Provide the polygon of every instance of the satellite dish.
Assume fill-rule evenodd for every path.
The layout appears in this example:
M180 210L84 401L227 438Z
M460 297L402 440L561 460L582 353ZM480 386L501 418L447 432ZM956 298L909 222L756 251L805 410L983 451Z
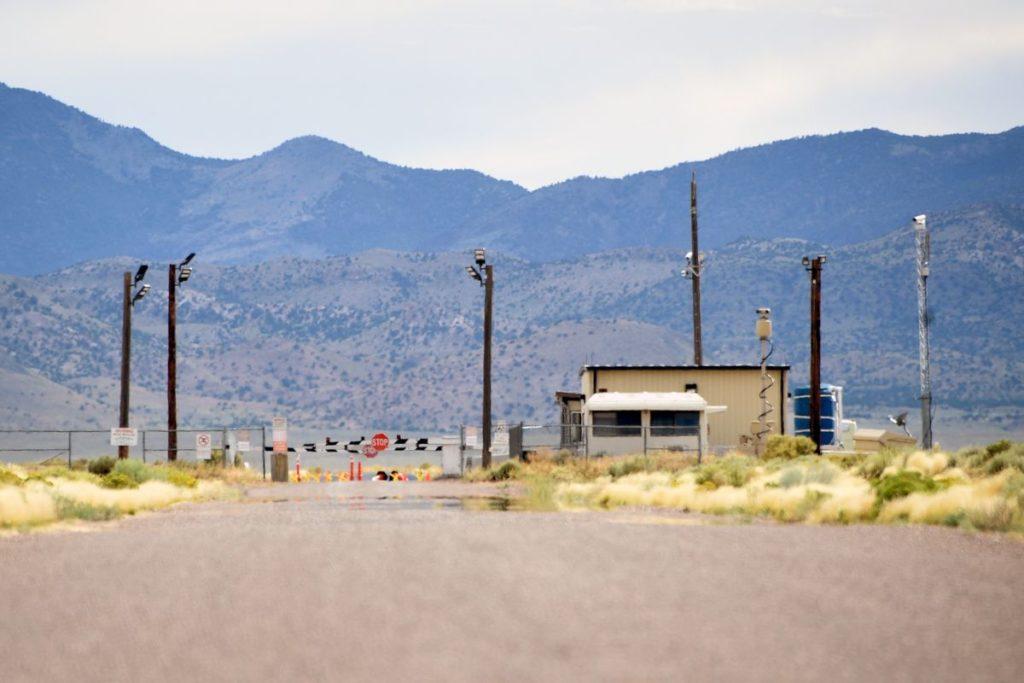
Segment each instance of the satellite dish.
M888 417L889 421L903 429L907 436L911 436L911 435L907 427L907 422L908 412L905 411L895 416L889 414Z

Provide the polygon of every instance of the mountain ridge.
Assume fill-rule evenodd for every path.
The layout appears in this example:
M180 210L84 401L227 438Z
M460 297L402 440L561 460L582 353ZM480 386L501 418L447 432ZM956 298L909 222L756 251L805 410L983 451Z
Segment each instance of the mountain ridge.
M714 249L745 235L763 239L792 235L834 245L863 241L918 213L950 210L970 204L1024 204L1024 126L996 134L974 133L908 137L876 128L783 140L731 151L708 159L610 178L582 176L531 191L471 169L422 169L391 164L322 136L299 136L257 155L235 160L192 156L165 147L138 128L112 125L44 94L0 85L0 232L9 246L0 256L0 272L31 274L113 253L174 259L192 250L210 261L240 263L291 254L309 256L351 253L376 247L433 252L486 245L537 262L572 259L581 254L629 246L685 247L688 231L690 172L699 174L702 244Z

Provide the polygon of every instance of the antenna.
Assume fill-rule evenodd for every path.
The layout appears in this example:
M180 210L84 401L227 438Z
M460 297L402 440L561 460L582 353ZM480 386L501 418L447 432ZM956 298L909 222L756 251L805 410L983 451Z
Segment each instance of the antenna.
M764 307L756 310L758 317L755 328L755 332L760 341L760 353L761 387L759 394L761 405L761 410L758 416L758 426L755 435L755 455L760 457L763 453L765 437L772 432L771 422L767 419L775 407L768 399L768 393L776 382L767 371L767 363L774 351L774 346L772 340L772 325L770 308Z
M927 227L927 216L923 214L914 218L917 270L920 384L921 418L921 447L930 450L933 446L930 368L929 324L927 308L927 279L930 273L930 239Z

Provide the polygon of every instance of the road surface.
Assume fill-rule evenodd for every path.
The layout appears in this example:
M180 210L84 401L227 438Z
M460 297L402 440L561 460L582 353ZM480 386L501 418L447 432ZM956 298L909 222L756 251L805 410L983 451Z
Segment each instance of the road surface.
M58 530L0 538L0 680L429 680L462 681L581 680L1023 680L1024 671L1024 543L995 535L972 535L940 528L832 527L732 522L659 512L538 513L464 510L457 499L417 497L462 495L470 484L303 484L255 490L246 502L189 505L76 531Z

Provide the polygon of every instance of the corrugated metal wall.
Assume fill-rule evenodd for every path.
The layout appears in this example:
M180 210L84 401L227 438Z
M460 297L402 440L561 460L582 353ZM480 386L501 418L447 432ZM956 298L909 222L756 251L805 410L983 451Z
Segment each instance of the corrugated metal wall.
M727 412L708 415L711 445L738 446L742 435L751 435L751 422L756 420L760 410L759 392L761 385L760 370L746 368L724 369L703 368L699 369L602 369L597 370L597 389L604 389L610 392L667 392L684 391L687 384L697 384L697 392L711 404L728 406ZM774 421L774 433L782 433L785 429L783 417L787 408L785 404L788 389L781 369L770 369L769 373L776 382L769 395L774 408L770 419ZM588 398L595 391L593 370L589 369L581 375L581 391Z

